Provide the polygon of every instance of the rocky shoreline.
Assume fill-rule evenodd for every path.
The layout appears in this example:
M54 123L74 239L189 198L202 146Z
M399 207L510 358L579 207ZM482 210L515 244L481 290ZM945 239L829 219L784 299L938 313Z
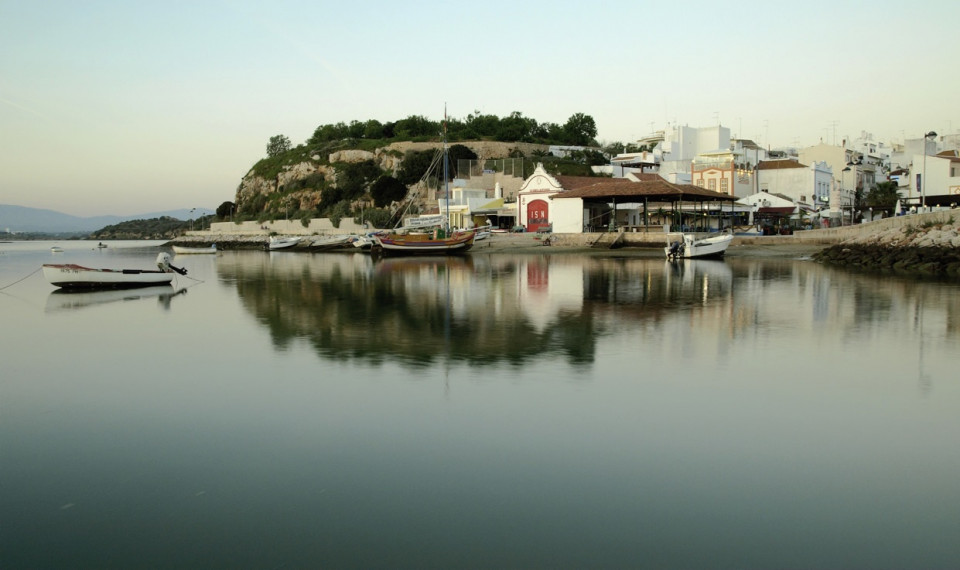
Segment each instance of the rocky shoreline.
M849 240L823 249L814 255L813 259L826 264L894 274L951 277L960 277L960 224L951 217L943 222L930 222L886 230L866 236Z

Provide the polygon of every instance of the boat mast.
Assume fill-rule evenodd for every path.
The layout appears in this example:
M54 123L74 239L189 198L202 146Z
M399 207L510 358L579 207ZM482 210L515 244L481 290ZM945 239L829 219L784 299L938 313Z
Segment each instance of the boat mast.
M448 163L447 136L447 114L446 103L445 103L443 127L442 133L443 155L443 171L444 173L446 209L445 232L448 237L450 232L449 192Z

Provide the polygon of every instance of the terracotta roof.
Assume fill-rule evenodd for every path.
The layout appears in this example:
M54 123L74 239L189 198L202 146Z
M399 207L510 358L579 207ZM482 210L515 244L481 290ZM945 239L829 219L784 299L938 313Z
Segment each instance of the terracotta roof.
M634 172L629 174L641 181L656 181L662 178L658 173L652 172L642 172L638 173Z
M784 215L791 214L795 211L796 207L792 206L787 207L760 207L758 210L758 214L771 214Z
M808 168L808 166L800 163L797 161L786 159L779 160L765 160L760 162L756 168L758 170L769 170L795 168Z
M558 175L554 177L564 190L573 190L593 185L599 182L614 180L624 180L622 179L613 179L606 177L569 176Z
M715 200L728 201L736 201L735 197L695 186L683 184L673 184L659 177L655 180L636 182L627 179L597 178L592 178L593 184L584 184L583 179L592 180L588 177L564 177L558 176L557 179L566 190L554 195L553 199L568 198L618 198L622 197L637 198L652 198L665 201L684 200L711 201ZM573 187L567 185L567 179L576 179Z

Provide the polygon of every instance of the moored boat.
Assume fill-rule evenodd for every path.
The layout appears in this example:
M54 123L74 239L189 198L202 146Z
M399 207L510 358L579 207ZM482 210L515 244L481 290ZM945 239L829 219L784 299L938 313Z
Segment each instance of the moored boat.
M311 251L322 251L341 248L348 246L348 240L352 237L348 234L342 235L320 236L311 238L307 244L307 248Z
M671 240L668 236L668 244L665 248L665 253L668 260L687 258L701 258L722 257L733 239L733 235L729 233L700 238L691 233L682 233L677 240Z
M473 245L475 238L475 232L471 231L453 233L451 237L441 237L435 234L413 233L391 233L373 236L376 243L375 248L384 255L433 255L456 254L468 251Z
M126 269L103 269L91 268L73 264L43 264L42 269L45 278L54 286L71 289L106 289L135 288L169 284L173 281L174 273L185 275L187 270L170 265L170 255L164 251L157 256L157 270Z
M217 248L216 244L212 244L208 247L192 247L173 245L172 249L174 253L179 255L194 254L213 254L217 253Z
M267 247L271 251L290 248L298 245L301 241L303 237L271 237Z
M476 232L475 241L479 241L491 237L493 229L491 224L487 225L476 228Z

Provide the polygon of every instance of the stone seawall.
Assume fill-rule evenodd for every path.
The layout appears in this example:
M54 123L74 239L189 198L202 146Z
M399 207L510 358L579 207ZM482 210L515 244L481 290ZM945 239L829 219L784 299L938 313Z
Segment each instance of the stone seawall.
M824 263L891 273L954 277L960 277L960 215L955 216L949 213L935 217L910 216L896 219L900 223L885 230L859 236L826 248L816 254L813 258Z

